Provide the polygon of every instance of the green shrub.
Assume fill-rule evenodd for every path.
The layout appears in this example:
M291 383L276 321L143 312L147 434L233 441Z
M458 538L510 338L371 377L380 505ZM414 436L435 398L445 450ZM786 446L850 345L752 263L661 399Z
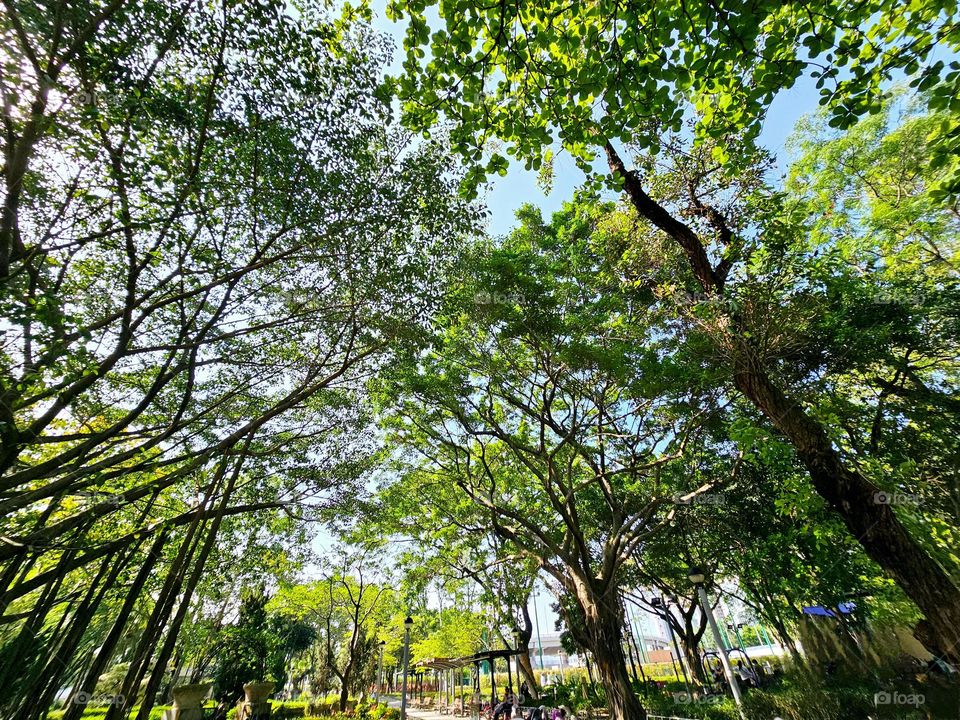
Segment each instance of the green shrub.
M342 712L334 709L331 714L319 716L310 715L305 717L310 718L320 717L324 720L400 720L400 709L392 708L384 703L376 703L368 701L357 705L352 711ZM278 716L275 709L273 717L285 719L293 717L304 718L308 705L319 702L329 704L323 700L311 702L299 701L295 703L287 703L291 710L296 709L296 714Z
M90 706L85 708L82 716L82 720L103 720L108 710L108 706ZM149 720L162 720L162 714L171 706L166 705L153 707L149 716ZM47 720L61 720L64 714L64 710L54 710L47 713ZM136 717L139 707L134 707L130 712L129 716L131 719Z
M648 679L662 681L676 680L677 672L673 663L649 663L641 665L644 674Z
M648 711L656 714L706 720L738 720L739 716L735 705L731 698L723 697L713 697L701 698L693 702L687 702L685 689L674 692L652 693L646 698L642 699L642 703ZM775 716L762 716L765 720Z
M368 701L357 705L354 711L354 717L363 720L399 720L400 713L398 709L394 708L390 708L387 704Z
M752 690L745 696L745 711L749 718L764 718L779 717L786 720L919 720L923 718L956 719L958 688L954 685L925 684L918 686L890 679L876 680L849 677L824 679L798 673L790 673L779 686L768 690ZM922 704L899 703L877 704L875 699L880 688L907 696L922 696Z
M866 694L853 689L841 690L816 689L811 691L794 687L789 687L768 692L756 691L749 693L745 700L745 708L749 717L780 717L784 720L865 720L879 716L870 698ZM923 714L915 714L911 708L904 715L901 708L895 715L884 715L884 717L921 718Z
M551 707L565 706L574 712L581 709L606 706L605 690L598 684L592 684L581 675L576 675L564 682L557 683L544 690L542 694L541 703Z
M290 720L294 718L298 720L305 717L307 706L307 701L272 701L272 709L271 718L277 720Z

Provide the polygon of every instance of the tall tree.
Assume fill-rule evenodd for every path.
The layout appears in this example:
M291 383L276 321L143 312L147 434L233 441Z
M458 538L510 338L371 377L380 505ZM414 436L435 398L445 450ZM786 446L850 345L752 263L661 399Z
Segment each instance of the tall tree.
M714 401L708 395L672 394L663 385L676 368L662 362L656 350L636 342L642 310L621 293L606 292L601 257L595 253L606 209L571 203L548 225L529 207L522 214L523 224L500 247L480 247L457 276L439 331L424 340L425 350L394 366L380 383L393 440L412 457L397 491L417 498L462 530L495 534L510 550L533 559L562 589L577 642L596 659L613 717L643 717L643 711L631 687L623 652L620 589L624 565L647 538L661 529L673 517L671 475L663 470L676 460L698 428L694 406L707 416ZM707 483L687 494L692 497L713 487Z
M282 615L310 624L316 633L317 645L323 665L340 682L339 709L345 711L350 694L362 686L367 674L365 664L373 658L373 649L378 640L376 632L377 619L382 620L385 613L392 608L392 591L386 583L386 578L370 578L375 574L370 560L344 555L341 562L329 568L328 574L315 582L283 588L273 600L272 608Z
M807 71L819 76L833 111L832 125L850 127L863 112L880 110L883 84L893 66L905 69L920 88L930 89L931 107L945 111L924 145L932 170L924 176L923 192L942 199L957 190L960 171L953 151L960 135L955 96L960 73L931 58L934 47L956 48L954 9L942 13L940 7L911 8L913 24L891 6L825 3L814 14L806 3L753 4L730 9L716 2L643 4L442 4L433 34L424 3L395 2L390 12L409 19L405 73L398 83L408 125L427 130L442 120L454 122L454 144L470 165L473 181L505 170L509 161L499 152L485 153L493 137L506 144L506 152L536 169L550 159L557 143L577 160L593 182L622 189L645 227L636 242L652 246L646 227L653 227L672 245L672 287L727 307L717 321L716 342L731 388L747 399L792 443L813 484L873 560L894 577L936 630L942 650L960 658L960 592L954 579L888 504L874 502L883 486L836 444L842 431L810 405L799 376L783 372L781 348L774 349L736 302L744 297L755 248L776 248L781 219L771 205L741 202L763 192L762 161L753 143L771 98ZM666 155L668 172L655 172L657 160ZM678 137L692 140L693 147L678 149ZM852 68L848 79L838 80L848 61ZM693 126L685 134L684 118L693 116ZM638 154L636 165L624 149Z
M470 503L464 503L458 487L433 488L431 505L424 506L420 496L409 492L404 483L384 487L372 500L350 503L349 509L337 513L349 515L349 537L385 552L392 542L412 543L412 547L393 556L406 581L427 591L448 592L465 601L467 607L481 606L492 615L490 619L493 630L505 647L516 649L520 671L535 698L539 692L539 683L530 658L530 645L534 630L529 605L539 566L498 538L492 529L475 525L475 511Z
M288 654L306 649L314 639L313 630L308 626L268 612L267 607L270 598L261 587L245 593L240 606L236 623L224 627L217 635L215 646L217 658L212 675L214 682L214 696L231 706L243 698L243 685L250 682L276 681L278 691L286 681L286 663Z
M219 535L235 516L255 512L280 531L287 512L310 511L365 473L374 450L362 401L364 380L429 312L437 270L478 215L456 195L457 179L441 144L422 141L391 127L389 103L379 84L389 44L371 29L363 11L334 16L310 2L293 13L283 2L209 5L190 1L150 3L6 2L0 21L4 206L0 220L0 309L5 327L0 358L0 604L8 631L0 665L4 713L29 718L46 712L45 698L82 677L88 685L120 648L133 656L125 682L131 703L144 677L150 692L139 710L145 716L177 650L177 633L194 615L207 563L217 556ZM131 624L141 611L151 620L127 648ZM97 609L103 604L124 610L110 626ZM155 562L145 584L134 571ZM98 649L88 663L83 649Z
M550 147L555 141L586 167L608 142L639 142L644 147L660 143L658 124L679 131L692 106L700 116L694 133L699 139L720 138L737 128L756 138L772 99L804 77L815 80L833 127L849 127L865 114L877 111L888 93L890 78L900 71L927 96L930 110L950 113L933 132L935 165L946 170L936 181L940 197L959 192L957 158L960 64L941 59L960 50L955 5L936 2L904 6L878 1L851 4L837 0L739 3L728 0L670 1L653 5L634 0L579 3L513 1L494 4L465 1L457 3L395 0L387 4L388 17L407 20L404 71L397 84L409 121L426 128L444 117L455 123L454 146L466 157L483 162L474 175L504 171L508 159L498 151L483 159L487 141L495 136L507 143L505 153L536 168L551 156ZM721 148L717 153L738 166L751 162ZM701 257L697 268L707 282L709 269ZM691 243L687 252L699 254Z

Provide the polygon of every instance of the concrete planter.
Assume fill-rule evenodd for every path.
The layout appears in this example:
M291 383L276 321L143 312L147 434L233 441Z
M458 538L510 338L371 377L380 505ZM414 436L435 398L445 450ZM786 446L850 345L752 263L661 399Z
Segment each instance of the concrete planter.
M193 684L178 686L173 689L174 706L185 707L193 707L201 705L210 690L210 684L206 683L200 683L198 684Z
M210 684L190 684L174 687L173 692L174 701L172 708L164 712L164 720L202 720L203 713L202 704L210 689Z
M253 705L258 705L263 703L268 700L275 687L275 683L271 681L265 682L253 682L245 684L243 687L245 694L245 698L244 702Z

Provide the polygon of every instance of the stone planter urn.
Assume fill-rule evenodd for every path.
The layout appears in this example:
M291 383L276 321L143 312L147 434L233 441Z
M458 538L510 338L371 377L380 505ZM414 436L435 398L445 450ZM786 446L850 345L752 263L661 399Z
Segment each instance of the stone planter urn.
M268 698L275 688L275 682L253 682L243 685L245 697L238 707L237 720L265 720L271 717L271 704Z
M210 689L210 684L191 684L174 687L173 692L174 701L172 708L166 711L163 716L163 720L203 720L203 711L202 704Z
M265 682L253 682L245 684L243 687L245 694L245 702L254 704L258 704L267 700L275 687L275 683L270 680Z

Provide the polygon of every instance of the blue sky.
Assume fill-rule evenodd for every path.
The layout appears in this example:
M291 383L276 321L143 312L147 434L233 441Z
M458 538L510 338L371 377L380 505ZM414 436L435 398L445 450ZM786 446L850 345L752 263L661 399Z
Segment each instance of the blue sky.
M537 173L523 170L522 165L512 164L507 175L492 182L487 199L490 214L490 231L494 234L506 234L515 224L514 213L522 204L531 203L541 207L546 218L565 201L571 199L574 191L585 177L568 155L561 153L554 160L555 177L551 193L545 196L537 185ZM781 92L771 105L760 138L761 144L775 155L779 171L785 171L788 160L785 149L786 141L800 117L817 111L819 95L813 80L805 77L792 88Z
M485 198L490 212L489 231L495 235L506 234L515 224L515 211L524 204L531 203L540 207L545 217L559 208L564 201L572 198L574 191L583 180L583 175L569 156L559 152L554 161L555 176L551 192L546 196L537 185L537 173L523 170L522 165L512 164L506 176L492 180ZM761 144L773 153L781 171L786 168L785 142L800 118L817 110L819 96L812 78L802 78L793 88L781 92L770 107L760 138ZM394 58L388 70L391 74L399 74L400 68L404 23L393 23L384 16L385 0L372 0L375 16L373 26L394 38L395 50Z
M516 225L515 213L523 204L531 203L541 208L545 217L559 208L563 202L572 198L574 191L583 180L583 174L568 155L561 153L554 158L555 176L551 192L546 196L537 184L537 173L523 170L522 165L512 164L506 176L492 180L485 197L489 210L489 231L495 235L505 234ZM793 88L782 92L771 106L761 134L761 143L776 156L780 171L786 169L785 143L796 123L804 115L816 111L819 97L813 81L806 77ZM386 20L383 10L386 0L373 0L375 14L374 26L394 39L394 58L388 70L392 75L400 72L403 26ZM326 530L320 530L314 540L313 550L322 555L337 542ZM543 627L552 630L555 617L544 594L540 610Z

